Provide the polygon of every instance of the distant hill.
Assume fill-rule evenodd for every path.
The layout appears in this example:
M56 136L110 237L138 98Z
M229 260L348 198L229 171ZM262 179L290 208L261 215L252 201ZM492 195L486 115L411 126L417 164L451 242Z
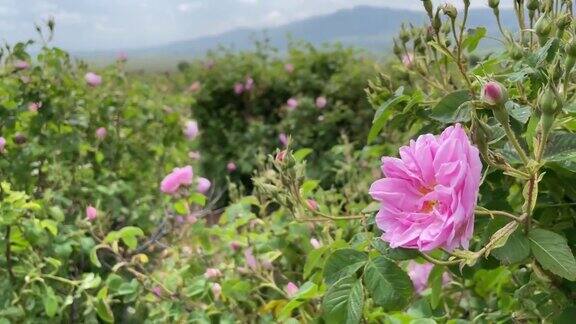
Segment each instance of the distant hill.
M366 6L358 6L351 9L340 10L331 14L312 17L273 28L257 29L241 28L213 36L208 36L151 47L126 51L130 58L133 65L141 66L158 64L162 61L170 61L173 65L175 60L191 59L219 46L223 46L238 50L245 50L253 47L255 39L268 38L271 44L281 50L287 47L289 37L310 42L316 45L329 42L340 42L346 45L355 46L372 52L385 54L390 49L393 37L397 35L402 23L412 23L416 25L421 25L428 21L424 11L416 11ZM468 27L487 26L490 34L496 35L497 31L494 17L490 9L476 9L471 11ZM76 53L75 55L97 64L107 62L114 58L117 52ZM514 28L515 18L513 11L504 9L501 13L502 22L510 28Z

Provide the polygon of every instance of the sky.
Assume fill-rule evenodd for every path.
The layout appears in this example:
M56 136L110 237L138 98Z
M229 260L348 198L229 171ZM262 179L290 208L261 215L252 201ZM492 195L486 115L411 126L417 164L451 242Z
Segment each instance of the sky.
M152 46L209 35L217 34L240 27L263 28L277 26L316 15L327 14L341 9L364 5L422 10L421 0L0 0L0 40L11 43L35 37L34 24L44 22L50 17L54 17L56 22L56 31L54 44L67 50L80 51L126 49ZM473 6L486 6L486 0L471 0ZM502 0L503 4L513 0ZM461 1L447 0L454 3Z

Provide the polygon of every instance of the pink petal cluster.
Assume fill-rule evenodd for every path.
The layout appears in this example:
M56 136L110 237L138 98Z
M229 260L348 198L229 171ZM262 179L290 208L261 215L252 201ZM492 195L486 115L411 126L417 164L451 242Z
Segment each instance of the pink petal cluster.
M246 263L249 268L253 270L257 270L258 266L258 264L257 260L253 254L253 252L252 248L248 248L244 251L244 255Z
M318 210L318 203L313 199L307 199L306 202L307 207L311 210Z
M229 246L230 246L230 248L234 251L238 251L242 246L239 242L235 241L231 242Z
M117 60L120 62L126 62L128 58L128 56L126 52L120 52L119 54L118 52Z
M496 105L505 103L507 96L505 89L501 84L495 81L492 81L485 83L482 89L482 99L490 105Z
M230 172L232 172L236 171L237 167L235 163L233 161L229 161L231 162L228 162L227 166L227 170Z
M192 140L198 136L199 130L197 121L194 120L190 120L186 122L186 123L184 131L185 136L190 140Z
M295 284L293 282L289 282L285 288L285 291L289 298L291 298L295 296L298 292L299 291L299 287Z
M88 85L94 87L99 86L102 82L102 77L92 72L88 72L85 76L85 80Z
M414 261L410 261L408 265L407 272L410 278L417 293L422 293L428 286L428 282L429 276L434 266L433 264L429 263L420 264ZM451 280L450 275L446 271L443 275L443 285L447 285Z
M6 140L5 138L0 136L0 153L4 153L5 151Z
M294 65L290 63L286 63L284 66L285 71L290 74L293 73L294 69Z
M278 137L279 141L282 145L282 146L286 147L288 144L288 136L284 133L280 133Z
M191 214L186 217L186 221L190 224L195 224L198 220L197 215L193 213L194 214Z
M197 92L201 90L201 83L199 81L195 81L189 86L188 91L191 92Z
M199 177L197 182L197 190L198 192L203 194L207 193L211 186L211 181L203 177Z
M203 276L208 279L216 278L222 276L222 274L220 270L215 268L207 268Z
M38 102L33 102L28 105L28 110L31 112L36 112L42 107L42 103Z
M188 185L192 184L193 175L193 171L192 166L186 166L181 168L176 168L161 181L160 187L161 191L167 194L173 194L177 192L179 188L183 185Z
M253 89L254 85L254 80L250 77L248 77L245 82L244 89L249 92L250 91Z
M15 60L14 67L18 70L24 70L29 68L30 66L30 65L27 61L23 60L17 60L16 62Z
M311 238L310 241L310 243L314 249L318 249L323 246L322 245L316 238Z
M400 147L400 158L382 157L382 170L385 177L374 182L369 192L373 199L381 202L381 207L376 217L376 223L383 232L382 239L390 243L392 248L401 247L429 251L440 247L450 250L460 247L467 248L473 232L474 222L474 210L476 206L482 168L478 149L473 146L460 124L446 128L439 137L429 134L419 136L416 141L412 140L409 146Z
M103 127L99 127L96 131L95 133L96 137L100 140L104 140L107 135L107 129Z
M299 104L296 98L291 98L287 100L287 106L289 110L293 110L297 108Z
M317 96L315 103L317 108L319 109L323 109L327 104L327 99L323 96L319 96L318 98Z
M245 89L244 88L244 84L242 83L235 83L234 87L233 87L235 95L239 95L243 93Z
M407 68L409 69L413 66L414 62L414 56L412 53L408 53L403 55L401 60L403 65Z
M89 205L86 209L86 219L89 221L93 221L97 219L98 213L97 209L91 205Z

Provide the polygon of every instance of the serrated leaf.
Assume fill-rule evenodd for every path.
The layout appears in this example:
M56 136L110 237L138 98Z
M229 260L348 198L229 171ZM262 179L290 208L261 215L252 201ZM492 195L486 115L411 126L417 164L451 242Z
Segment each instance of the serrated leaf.
M543 268L557 275L572 281L576 280L576 261L573 254L564 237L551 231L536 228L530 231L528 238L529 239L531 248L534 255Z
M516 263L522 261L527 258L530 254L530 243L522 230L516 230L508 239L506 243L501 247L493 250L492 255L505 264L511 264Z
M324 271L324 277L327 284L332 284L341 279L342 278L352 275L365 264L368 260L367 254L353 249L340 249L333 252L328 258L325 264Z
M324 297L323 302L323 307L327 323L344 323L348 324L359 323L362 317L362 312L364 300L364 294L361 280L351 277L345 277L336 282L333 286L329 288Z
M392 113L392 111L390 108L399 103L410 99L410 97L406 95L399 95L389 99L381 105L377 110L374 117L368 136L367 143L369 144L373 142L376 138L384 126L386 122Z
M446 95L431 111L429 116L433 119L445 123L465 122L470 120L470 107L464 104L472 99L468 90L458 90Z
M512 101L507 101L509 102L506 102L505 106L509 115L516 120L523 124L526 124L532 114L532 109L528 106L522 106Z
M380 252L384 256L390 259L399 261L404 260L408 260L416 258L418 256L418 252L412 249L396 248L391 248L389 244L378 237L377 237L372 240L372 246Z
M576 158L576 134L568 133L552 133L549 138L544 155L544 159L547 161L551 161L558 162L567 160L571 160Z
M392 261L381 256L369 261L366 265L363 277L367 288L371 295L375 305L381 306L387 310L401 310L407 306L414 292L412 283L408 275Z

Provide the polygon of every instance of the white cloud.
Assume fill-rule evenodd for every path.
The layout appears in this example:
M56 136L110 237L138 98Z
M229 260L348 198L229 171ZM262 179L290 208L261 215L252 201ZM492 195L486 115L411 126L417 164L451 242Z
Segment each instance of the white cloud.
M257 0L236 0L242 3L251 4L255 4L259 1Z
M197 9L202 7L202 2L198 1L193 1L191 2L181 3L177 6L177 10L181 12L189 12Z

